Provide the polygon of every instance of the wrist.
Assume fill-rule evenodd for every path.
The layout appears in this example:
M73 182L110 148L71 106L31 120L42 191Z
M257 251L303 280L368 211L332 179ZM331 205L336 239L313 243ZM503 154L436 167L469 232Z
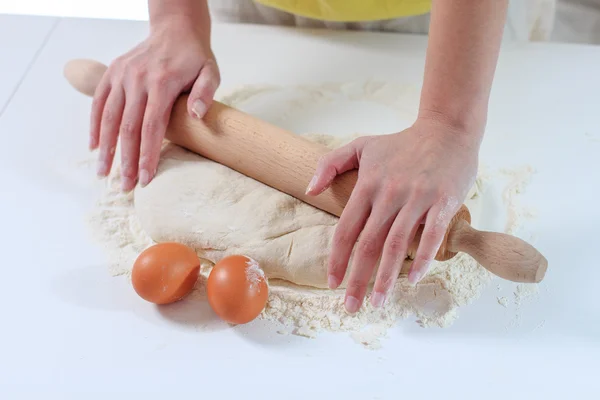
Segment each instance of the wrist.
M485 128L485 122L480 121L476 122L455 117L444 112L432 109L420 108L418 116L413 125L420 131L431 133L434 137L440 135L447 138L451 137L454 142L461 143L465 148L479 149L483 139ZM441 136L439 139L444 140Z
M149 11L150 33L163 32L168 31L193 34L204 40L210 41L211 20L206 0L149 0Z
M423 122L432 123L436 125L445 127L450 131L464 136L471 137L478 140L482 138L484 133L487 120L487 114L486 110L469 110L462 112L450 109L450 110L438 107L422 106L418 110L417 123Z

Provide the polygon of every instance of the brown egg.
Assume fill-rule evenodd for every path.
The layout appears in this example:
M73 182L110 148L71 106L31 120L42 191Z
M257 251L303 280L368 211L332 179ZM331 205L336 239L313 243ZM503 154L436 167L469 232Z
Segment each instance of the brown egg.
M154 245L143 251L135 261L132 271L132 283L135 291L143 299L156 304L166 304L175 302L181 299L191 292L198 278L200 267L200 262L194 250L182 244L166 242Z
M233 255L224 258L215 264L207 280L207 295L210 306L221 319L232 324L245 324L255 319L263 310L268 299L268 287L265 275L257 262L248 257L240 255Z

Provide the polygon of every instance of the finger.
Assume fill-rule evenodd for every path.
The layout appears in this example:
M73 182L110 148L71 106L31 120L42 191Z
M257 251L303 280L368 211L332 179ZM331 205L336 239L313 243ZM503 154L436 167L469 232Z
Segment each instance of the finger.
M119 128L121 121L125 99L123 88L120 86L112 88L108 97L102 114L99 147L100 151L98 165L97 174L102 177L107 176L110 172L115 152L118 136Z
M408 248L412 241L415 235L426 209L422 207L418 208L418 203L407 203L401 210L393 223L385 240L378 271L371 298L371 302L374 307L381 307L385 302L390 291L394 286L400 273Z
M216 91L220 83L220 74L216 62L210 58L201 70L193 86L187 101L188 111L192 117L202 118L212 103Z
M319 160L315 173L306 190L306 195L318 195L327 189L331 184L336 176L350 170L358 168L363 147L369 138L363 137L357 139L346 145L328 153Z
M340 285L344 278L352 251L361 231L363 228L371 211L370 193L373 193L368 189L357 185L339 219L332 241L332 248L328 264L328 285L331 289L335 289Z
M371 214L361 234L356 247L346 291L345 304L346 310L351 313L357 312L362 304L367 290L367 287L372 276L384 245L385 239L389 230L393 223L398 210L393 211L386 207L380 205Z
M138 175L138 169L140 153L141 135L141 130L144 113L146 106L147 95L145 91L141 86L133 87L127 91L124 111L120 129L121 151L121 182L123 192L130 192L135 186Z
M426 274L443 240L450 221L457 210L456 201L443 201L435 204L428 210L425 224L414 260L408 275L408 281L413 285L417 284Z
M94 150L98 148L100 140L101 121L104 108L111 89L110 83L107 77L107 74L105 74L98 86L94 94L90 118L90 129L89 146L90 150Z
M168 88L155 88L149 92L142 127L139 168L139 182L142 186L146 186L153 178L156 172L160 154L162 143L169 120L172 108L177 95L172 93L174 92Z

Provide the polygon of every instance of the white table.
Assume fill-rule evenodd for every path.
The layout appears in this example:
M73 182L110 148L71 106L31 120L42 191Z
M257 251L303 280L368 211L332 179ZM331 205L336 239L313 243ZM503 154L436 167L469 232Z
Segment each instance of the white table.
M75 398L105 398L106 393L147 393L150 398L165 398L165 394L193 392L200 398L337 398L344 399L437 398L534 399L543 398L591 398L599 392L598 361L600 354L600 276L596 256L599 224L600 118L598 111L600 48L551 45L506 46L501 55L482 155L490 165L512 167L530 163L538 170L522 201L535 207L540 215L526 227L536 235L535 246L547 256L550 266L538 300L522 309L522 326L505 332L504 328L511 315L496 304L496 282L478 301L460 310L460 319L449 329L420 329L412 320L402 321L390 333L381 351L368 351L355 344L347 335L324 334L315 339L277 335L271 325L260 321L231 329L216 321L207 332L194 326L209 315L205 305L186 302L161 311L138 299L124 279L108 276L103 253L88 235L83 215L94 201L98 187L82 177L65 174L79 158L85 157L90 100L75 92L62 78L62 67L69 58L89 57L108 62L146 36L145 23L90 20L61 20L0 119L4 143L0 150L0 220L2 224L2 327L0 345L0 397L23 390L53 397L53 393L88 393ZM370 77L418 84L422 73L425 39L420 37L333 32L305 32L265 27L216 25L214 39L225 87L243 83L272 83L285 84L366 79ZM330 131L348 132L357 122L335 117L339 124L325 123ZM373 119L373 131L390 129Z
M30 17L0 14L0 69L2 73L2 77L0 80L0 115L21 81L35 57L38 51L42 48L44 41L48 36L53 28L59 20L58 18L50 18Z

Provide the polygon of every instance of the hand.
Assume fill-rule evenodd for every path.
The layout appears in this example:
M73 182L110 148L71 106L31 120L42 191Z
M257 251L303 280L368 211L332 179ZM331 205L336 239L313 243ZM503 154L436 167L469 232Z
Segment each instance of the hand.
M135 186L139 175L139 183L144 186L150 182L156 173L161 147L174 102L182 92L191 90L187 105L189 114L201 118L209 107L220 81L219 70L209 45L207 35L196 29L188 27L185 22L173 17L167 22L153 27L149 37L130 51L116 59L109 67L98 86L94 97L91 116L90 149L99 148L98 175L102 177L107 176L111 169L118 137L121 141L122 187L123 191L131 191Z
M327 189L337 175L352 169L358 169L358 180L336 228L328 269L329 288L338 288L344 278L353 249L357 242L345 296L345 307L350 314L359 311L379 258L381 258L370 302L375 307L382 306L390 289L394 287L410 244L420 224L425 223L423 234L408 276L409 283L416 284L427 273L430 263L434 259L450 221L461 205L474 182L478 165L479 136L461 130L435 120L420 120L404 131L394 134L359 138L347 145L329 153L319 162L314 179L307 193L317 195Z

